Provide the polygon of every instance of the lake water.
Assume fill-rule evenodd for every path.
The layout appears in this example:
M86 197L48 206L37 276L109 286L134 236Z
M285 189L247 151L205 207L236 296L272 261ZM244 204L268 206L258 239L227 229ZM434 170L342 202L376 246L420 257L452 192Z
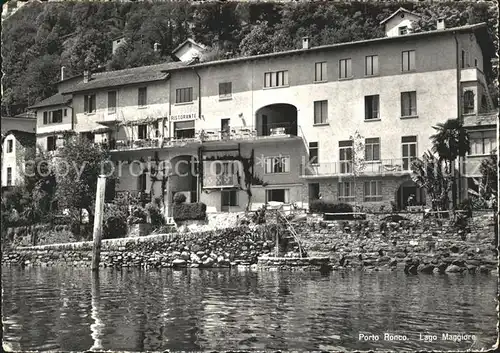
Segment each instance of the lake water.
M58 267L36 268L2 267L2 301L3 341L20 350L44 350L81 351L97 347L107 350L143 351L148 350L366 350L374 349L447 350L490 348L496 341L496 315L497 281L494 275L426 275L410 276L400 272L378 273L349 272L324 275L316 273L244 272L233 270L202 270L194 269L176 270L101 269L98 280L92 278L90 269ZM477 340L457 342L442 340L442 333L475 335ZM384 341L384 333L406 335L407 341ZM360 341L360 335L379 335L379 341ZM427 334L436 336L436 340L430 343L419 339Z

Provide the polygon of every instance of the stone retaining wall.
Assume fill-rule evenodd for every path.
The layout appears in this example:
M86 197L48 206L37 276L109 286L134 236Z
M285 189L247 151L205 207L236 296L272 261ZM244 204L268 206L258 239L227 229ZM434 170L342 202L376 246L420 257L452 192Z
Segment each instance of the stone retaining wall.
M294 225L302 246L310 257L329 258L329 266L334 269L393 270L398 269L409 273L428 272L486 272L497 271L497 249L494 241L492 213L486 213L477 217L464 228L458 229L452 225L452 220L421 219L416 214L414 220L398 222L387 222L373 216L364 221L342 221L324 222L317 217L308 217L307 221ZM259 257L274 253L275 239L275 224L264 226L250 226L206 232L165 234L142 237L104 240L101 245L101 266L126 267L134 266L145 267L224 267L257 265ZM3 253L2 264L51 266L61 264L76 266L90 266L92 242L81 242L9 249ZM288 264L286 259L284 267L293 268ZM279 267L283 264L268 264Z
M256 227L243 227L211 232L177 234L166 234L141 237L103 240L101 248L101 265L107 267L130 267L134 266L145 267L225 267L256 264L259 255L270 253L274 246L273 234L265 225ZM62 264L74 266L90 266L92 254L92 242L77 243L55 244L31 247L17 248L4 252L2 260L4 264L15 264L48 266Z
M497 248L494 242L494 226L492 212L478 215L465 227L461 229L453 226L453 220L424 219L414 214L414 220L398 222L386 222L374 217L365 221L340 221L324 222L317 219L311 219L295 228L300 237L300 241L310 256L328 256L333 270L359 268L366 270L390 270L401 269L408 273L429 272L484 272L497 271Z

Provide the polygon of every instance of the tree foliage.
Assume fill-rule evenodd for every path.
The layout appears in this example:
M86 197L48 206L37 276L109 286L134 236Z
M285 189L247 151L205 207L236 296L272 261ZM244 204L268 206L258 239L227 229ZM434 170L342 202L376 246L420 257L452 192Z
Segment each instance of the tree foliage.
M76 137L66 139L64 146L59 151L56 162L57 168L57 189L56 194L58 202L61 208L66 208L77 211L79 216L81 209L86 209L91 216L94 211L92 206L94 205L97 188L97 181L100 174L105 174L110 173L112 169L112 165L109 159L109 153L97 145L84 138Z
M378 23L401 6L399 1L381 2L351 2L347 3L329 2L223 2L191 3L186 1L174 2L82 2L64 1L47 3L32 2L26 5L2 23L3 92L2 105L15 106L20 105L27 106L50 96L55 90L55 84L59 78L58 65L64 65L70 74L81 74L84 68L106 67L116 69L154 64L160 61L171 60L171 51L186 39L191 37L212 49L205 60L211 60L301 48L301 36L310 36L312 45L319 45L374 38L383 36L383 27ZM487 22L491 45L485 56L485 72L492 82L494 78L489 60L494 57L498 47L496 32L498 10L493 2L463 2L445 3L413 2L404 4L406 9L424 15L416 30L427 30L432 28L437 17L445 16L449 27L481 22ZM123 35L128 43L126 47L112 55L112 39ZM160 44L160 52L153 52L154 43Z

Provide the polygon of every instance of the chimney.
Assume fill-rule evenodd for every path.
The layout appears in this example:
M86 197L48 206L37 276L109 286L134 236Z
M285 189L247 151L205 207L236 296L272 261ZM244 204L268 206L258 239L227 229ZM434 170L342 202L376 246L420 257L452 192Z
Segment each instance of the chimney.
M89 82L91 78L91 74L90 70L84 70L83 77L83 81L84 83L88 83Z
M437 19L437 30L444 30L446 28L445 23L445 21L443 17L441 17Z
M303 47L301 48L305 49L309 49L310 47L310 39L307 35L306 37L303 37L302 40Z
M160 50L161 46L159 43L155 42L154 45L154 52L158 52Z
M65 66L61 66L61 81L63 81L65 77L64 74L65 70Z

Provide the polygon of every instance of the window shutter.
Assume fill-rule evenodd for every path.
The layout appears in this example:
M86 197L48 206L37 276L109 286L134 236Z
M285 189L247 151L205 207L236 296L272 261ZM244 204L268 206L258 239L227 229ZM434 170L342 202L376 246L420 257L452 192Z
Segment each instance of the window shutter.
M88 100L89 96L84 96L84 112L86 112L86 114L89 110L89 106L88 102L89 104Z
M47 112L44 112L43 115L43 124L48 124L48 116Z

